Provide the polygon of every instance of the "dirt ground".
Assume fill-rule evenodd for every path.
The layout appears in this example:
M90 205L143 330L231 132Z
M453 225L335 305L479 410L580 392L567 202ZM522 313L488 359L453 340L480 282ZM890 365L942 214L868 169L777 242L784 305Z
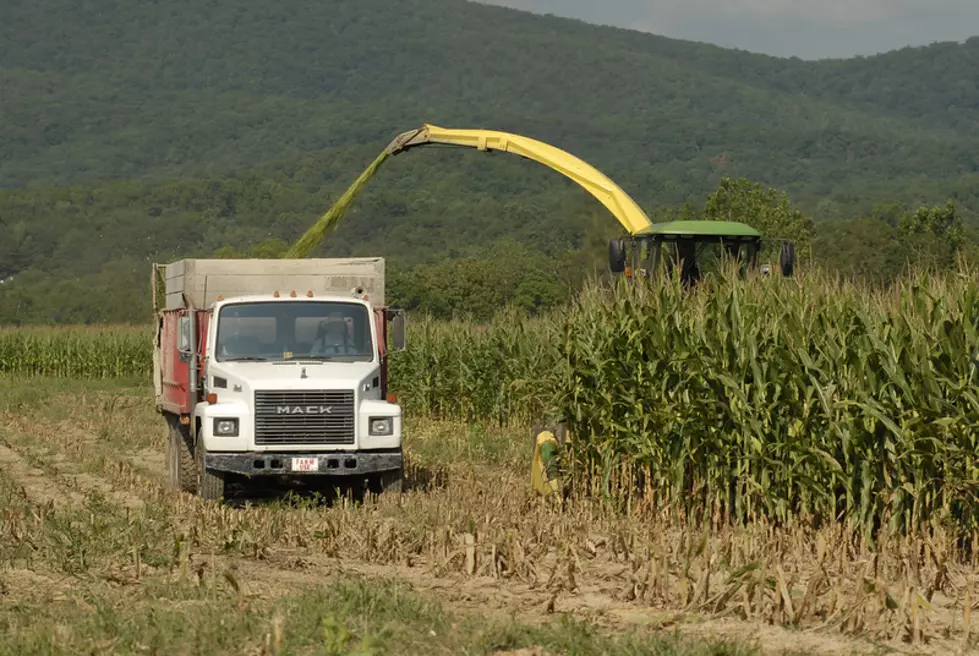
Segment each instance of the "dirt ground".
M52 390L44 402L24 401L9 387L0 414L0 472L30 510L20 520L11 514L6 529L25 538L6 544L0 601L30 596L65 600L95 579L121 587L197 579L230 580L241 600L271 601L335 579L394 580L436 599L450 610L542 624L564 615L588 622L605 633L677 634L746 642L769 654L917 653L940 654L965 653L971 612L971 571L954 565L937 547L929 555L938 566L913 565L921 582L943 576L934 589L917 588L900 572L912 549L897 543L887 564L870 552L822 546L808 547L821 536L805 536L805 543L768 531L711 535L697 551L697 528L649 525L653 518L580 504L562 512L534 498L529 489L526 435L443 423L408 421L408 488L401 498L383 497L358 504L342 500L286 500L270 491L223 508L171 490L166 481L163 425L143 390ZM92 515L82 565L75 565L79 554L31 525L31 514ZM759 562L776 584L749 588L736 578L746 562ZM863 586L850 586L854 572L861 572ZM124 541L114 526L131 527ZM847 604L866 592L866 602Z

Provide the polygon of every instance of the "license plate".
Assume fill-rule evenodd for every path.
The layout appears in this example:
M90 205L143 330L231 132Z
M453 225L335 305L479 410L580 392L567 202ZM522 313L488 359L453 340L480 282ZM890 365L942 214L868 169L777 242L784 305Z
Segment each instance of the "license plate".
M292 458L292 471L305 472L318 471L318 458Z

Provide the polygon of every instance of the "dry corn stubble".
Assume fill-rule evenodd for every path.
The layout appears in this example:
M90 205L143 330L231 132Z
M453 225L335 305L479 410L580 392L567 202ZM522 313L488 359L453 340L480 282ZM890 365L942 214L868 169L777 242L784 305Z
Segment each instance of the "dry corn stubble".
M459 445L473 431L462 424L426 423L412 430L407 442L420 471L437 464L446 471L440 484L410 490L402 499L383 497L359 505L341 500L330 505L307 501L260 503L244 507L223 507L163 489L160 476L128 465L128 456L160 440L156 425L135 423L127 403L117 403L96 422L90 415L103 402L91 396L74 400L77 433L69 440L40 412L23 418L7 436L20 453L32 442L66 454L73 443L87 445L69 452L81 468L97 469L116 492L140 497L142 506L128 509L104 499L39 522L36 509L6 505L0 554L22 567L25 557L59 571L97 570L125 582L159 572L177 581L205 575L218 582L223 571L196 573L201 564L219 557L274 563L324 559L389 566L438 578L488 579L501 589L527 589L540 596L542 610L550 599L558 611L572 607L581 612L614 603L638 609L677 611L873 637L878 640L935 648L964 640L972 563L964 563L953 537L938 529L916 536L885 535L875 543L856 538L840 525L822 529L778 527L763 521L744 527L679 522L649 504L637 503L627 510L585 495L573 495L561 510L529 493L526 477L511 471L523 444L508 431L481 433L479 438L507 445L495 465L460 449L438 450L438 437ZM241 587L254 591L255 583L230 574ZM126 538L103 539L111 529ZM99 440L92 432L103 428L107 437Z

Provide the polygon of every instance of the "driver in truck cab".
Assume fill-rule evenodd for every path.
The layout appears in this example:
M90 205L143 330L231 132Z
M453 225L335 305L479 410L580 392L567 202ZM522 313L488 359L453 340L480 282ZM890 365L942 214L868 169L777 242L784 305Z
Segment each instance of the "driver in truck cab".
M311 356L330 355L358 355L358 350L351 342L346 318L341 314L335 313L320 322L311 351Z

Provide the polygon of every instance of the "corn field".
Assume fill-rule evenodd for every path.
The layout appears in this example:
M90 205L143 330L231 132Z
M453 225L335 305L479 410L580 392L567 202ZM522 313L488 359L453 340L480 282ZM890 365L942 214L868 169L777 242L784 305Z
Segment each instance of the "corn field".
M118 327L54 327L32 328L0 328L0 375L19 375L85 379L148 377L152 375L152 328L122 326Z
M622 497L623 481L654 505L726 521L824 522L842 518L866 535L883 528L911 533L928 521L946 520L965 530L976 530L979 465L976 427L979 421L975 351L979 326L979 279L964 275L944 278L915 277L896 289L879 293L829 280L758 280L748 283L720 283L715 289L688 293L675 284L650 287L619 286L613 294L589 289L565 318L554 389L574 439L576 462L598 488Z
M446 322L423 320L409 323L408 350L392 356L390 377L392 387L400 396L406 413L439 419L461 419L467 421L490 421L503 425L518 422L528 425L543 413L552 393L551 384L559 353L553 328L547 320L523 318L513 313L501 313L490 325L480 326L458 321Z
M528 320L512 314L502 314L490 325L482 326L461 322L439 322L427 319L411 320L409 331L409 350L391 355L390 381L407 413L428 418L495 422L501 424L530 420L540 414L551 392L544 377L555 370L556 347L550 327L539 320ZM112 326L108 327L52 327L0 328L0 374L86 379L142 377L148 381L152 375L152 326Z
M391 382L408 416L527 425L546 411L560 413L568 421L571 457L566 460L577 484L619 500L640 500L666 513L727 523L759 520L812 525L843 520L865 536L884 528L910 534L925 524L940 521L959 534L977 530L977 427L979 420L975 352L979 327L979 280L969 272L940 277L912 277L886 292L879 292L821 277L723 282L688 293L677 284L586 289L571 307L534 321L505 313L488 325L411 320L408 351L391 357ZM149 330L138 328L0 330L0 373L95 378L151 374Z

